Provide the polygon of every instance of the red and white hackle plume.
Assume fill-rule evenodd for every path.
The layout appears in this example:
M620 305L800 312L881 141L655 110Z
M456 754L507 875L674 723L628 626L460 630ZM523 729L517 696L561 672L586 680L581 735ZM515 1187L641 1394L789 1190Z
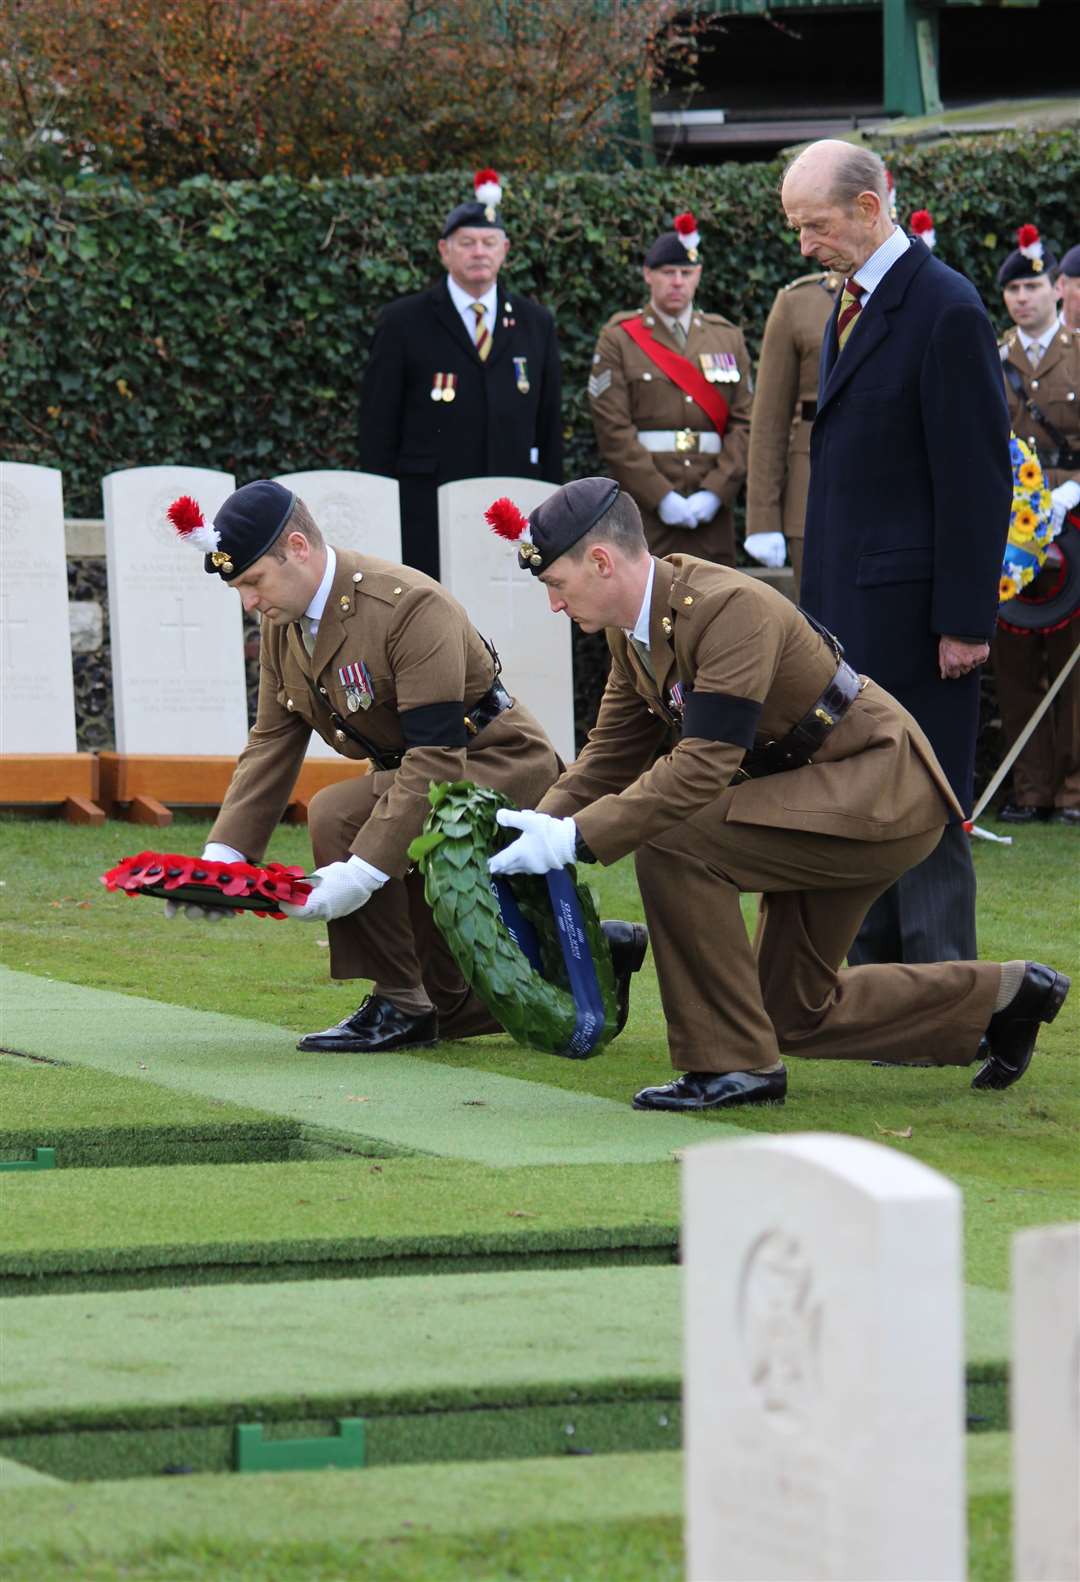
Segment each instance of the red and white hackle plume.
M200 506L191 496L180 496L169 506L166 514L181 539L205 554L214 553L220 546L220 536L216 528L206 522Z
M496 208L502 199L502 189L498 174L494 169L486 168L476 172L474 179L474 186L477 201L487 207Z
M891 170L886 167L885 176L887 191L889 217L895 224L898 212L895 179Z
M1020 226L1017 232L1017 240L1019 252L1031 262L1033 271L1040 272L1043 268L1044 247L1037 228L1032 224L1028 223Z
M910 230L923 241L928 248L933 249L936 244L936 233L933 219L929 211L925 209L920 209L912 212L910 219Z
M692 212L688 211L676 216L674 220L674 229L680 241L688 253L693 253L700 247L700 238L695 217Z
M518 542L529 527L528 520L516 504L507 497L499 497L485 512L485 519L497 535L511 542Z

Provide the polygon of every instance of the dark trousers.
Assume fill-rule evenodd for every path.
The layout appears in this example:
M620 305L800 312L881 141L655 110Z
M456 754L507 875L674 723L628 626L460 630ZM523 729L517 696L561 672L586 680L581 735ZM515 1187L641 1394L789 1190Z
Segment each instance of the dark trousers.
M891 962L914 963L977 960L975 911L976 881L969 837L959 822L948 825L939 843L927 858L906 872L872 904L846 957L851 967Z

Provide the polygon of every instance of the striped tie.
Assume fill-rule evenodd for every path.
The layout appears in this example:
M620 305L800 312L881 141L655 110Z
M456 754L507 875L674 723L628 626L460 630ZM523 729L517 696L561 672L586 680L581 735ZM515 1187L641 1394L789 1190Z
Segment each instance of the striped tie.
M866 290L853 279L846 279L842 293L840 311L837 322L837 343L838 353L843 350L855 322L861 310L861 300Z
M490 353L492 341L491 335L484 322L485 314L485 305L481 302L475 301L469 305L476 316L475 345L480 361L486 361Z

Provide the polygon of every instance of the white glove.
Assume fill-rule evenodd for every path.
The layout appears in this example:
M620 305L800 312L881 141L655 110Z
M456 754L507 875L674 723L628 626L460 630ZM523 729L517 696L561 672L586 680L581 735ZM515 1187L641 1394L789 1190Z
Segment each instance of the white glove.
M1066 515L1080 503L1080 484L1074 480L1067 480L1051 491L1052 510L1051 519L1051 534L1055 538L1061 531Z
M164 902L166 920L172 920L181 913L190 921L199 922L216 922L230 916L231 909L223 907L205 907L195 903L183 903L167 900ZM206 861L225 862L246 862L245 856L230 846L221 843L209 842L204 847L201 858Z
M500 826L518 829L524 832L511 845L489 858L488 869L493 874L514 874L519 873L542 874L574 862L577 832L574 820L570 817L556 818L530 810L517 811L503 808L496 812L496 821Z
M280 908L287 916L300 921L329 921L344 917L360 909L390 877L354 854L346 861L338 861L322 867L309 876L313 889L302 905L282 902Z
M669 491L660 502L658 511L661 521L666 525L696 528L698 524L698 517L689 500L674 491Z
M746 535L744 546L747 553L755 560L768 567L780 567L785 563L786 553L786 542L784 534L780 532L765 532Z
M701 489L690 496L686 503L693 510L698 525L710 522L719 509L721 504L720 498L713 490Z

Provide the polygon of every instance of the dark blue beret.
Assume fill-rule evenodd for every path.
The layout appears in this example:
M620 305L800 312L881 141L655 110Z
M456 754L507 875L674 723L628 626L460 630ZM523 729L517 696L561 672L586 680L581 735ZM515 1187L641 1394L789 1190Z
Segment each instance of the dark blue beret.
M595 526L615 502L620 492L619 484L608 478L591 477L572 482L558 489L529 515L530 541L522 541L519 547L519 563L535 576L540 574Z
M1061 261L1059 273L1072 278L1080 277L1080 244L1069 249L1064 255Z
M447 239L458 229L463 227L505 230L500 212L490 205L486 205L476 200L471 200L455 207L448 215L441 234L441 239Z
M204 568L208 573L217 573L226 581L232 581L269 550L287 524L297 498L290 490L271 480L260 480L245 485L227 498L215 516L213 524L219 535L219 549L213 554L205 555Z

